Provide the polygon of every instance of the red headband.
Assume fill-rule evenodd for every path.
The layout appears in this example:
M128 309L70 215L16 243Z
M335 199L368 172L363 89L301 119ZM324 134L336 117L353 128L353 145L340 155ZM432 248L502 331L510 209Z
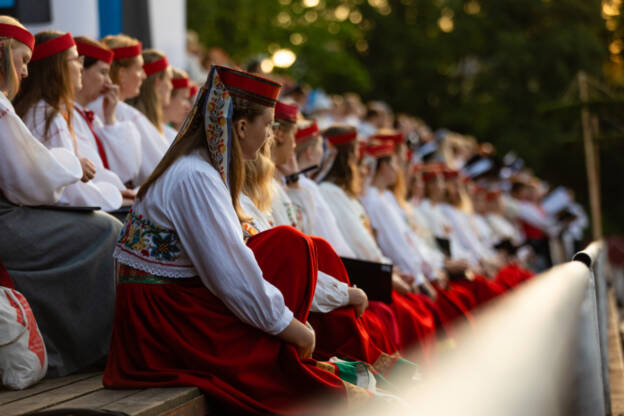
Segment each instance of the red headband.
M31 51L34 49L35 39L33 35L27 30L15 25L0 23L0 37L8 37L16 40L28 46Z
M458 171L449 169L445 169L443 172L444 178L449 179L458 177L459 174Z
M281 84L265 78L257 76L253 74L221 66L216 66L216 69L222 81L231 95L255 102L265 106L274 107L276 104L277 98L281 89Z
M181 78L176 78L172 79L172 84L174 91L175 89L179 89L188 88L190 85L190 79L185 77Z
M275 114L274 118L277 120L285 120L293 123L297 123L298 106L293 104L288 104L281 101L277 101L275 108Z
M423 173L423 180L427 182L431 180L436 178L440 172L434 171L431 171Z
M303 143L315 137L315 136L319 131L316 121L313 121L310 125L304 128L298 128L296 135L296 143L298 144Z
M402 133L393 133L389 134L379 134L375 135L372 139L375 139L380 141L389 142L396 144L402 143L404 141L404 137Z
M170 65L165 55L163 57L157 60L143 65L143 69L147 77L148 76L163 71Z
M199 89L199 88L195 83L191 83L190 88L190 98L192 98L198 93Z
M89 43L78 41L76 43L78 54L86 56L111 64L113 59L113 51L109 50L103 48Z
M335 146L351 142L357 138L357 131L352 131L352 132L341 135L330 136L326 136L327 140L333 145Z
M366 147L364 151L368 154L377 159L394 155L394 145L391 143L381 143L379 144L373 144Z
M142 51L142 45L139 41L136 45L128 46L124 47L112 48L114 55L114 60L125 59L135 57L141 55Z
M76 45L70 32L65 34L57 37L39 44L35 45L32 57L30 62L35 62L66 50Z

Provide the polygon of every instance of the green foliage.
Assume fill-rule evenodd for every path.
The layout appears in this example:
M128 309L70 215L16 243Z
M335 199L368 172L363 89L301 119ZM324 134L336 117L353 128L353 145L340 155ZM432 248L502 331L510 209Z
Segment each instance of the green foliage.
M335 93L356 91L366 99L385 99L395 110L420 116L435 128L445 127L495 143L501 154L514 148L540 176L575 189L580 200L585 202L587 193L578 108L559 111L543 111L559 104L580 70L602 80L604 64L609 60L609 44L613 36L605 28L605 21L601 15L602 0L321 0L316 7L305 8L302 0L188 0L188 26L197 31L204 45L221 47L241 62L260 54L268 55L272 44L290 48L297 54L298 60L287 72L299 80ZM614 169L624 165L624 146L621 139L604 142L602 173L607 232L624 232L624 196L611 192L622 185ZM291 43L292 33L301 34L306 41L297 45ZM349 15L338 19L338 6Z

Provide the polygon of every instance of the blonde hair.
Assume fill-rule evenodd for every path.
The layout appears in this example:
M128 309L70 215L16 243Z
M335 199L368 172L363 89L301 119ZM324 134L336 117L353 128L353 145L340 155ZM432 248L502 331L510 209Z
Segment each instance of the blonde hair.
M18 93L20 85L20 78L16 71L11 52L16 42L13 38L7 37L0 37L0 40L7 40L3 50L4 59L2 63L2 71L3 83L2 88L6 88L9 100L12 100ZM25 29L25 27L16 19L10 16L4 15L0 15L0 23L12 25Z
M162 107L159 101L155 86L156 79L164 79L167 69L157 72L146 77L141 84L139 95L125 101L141 111L160 132L164 132L162 126L163 122ZM145 49L142 54L145 64L149 64L165 57L165 54L160 51L153 49Z
M254 160L245 162L245 180L242 188L242 192L249 197L257 208L263 212L270 212L274 193L272 183L275 170L275 166L270 157L271 140L267 140L258 153L258 157Z
M125 47L134 46L140 43L138 40L126 35L121 34L117 35L109 35L101 39L100 42L110 49ZM113 83L119 84L119 70L122 68L126 68L131 66L137 62L138 57L130 57L132 58L116 59L111 63L110 72L110 76Z

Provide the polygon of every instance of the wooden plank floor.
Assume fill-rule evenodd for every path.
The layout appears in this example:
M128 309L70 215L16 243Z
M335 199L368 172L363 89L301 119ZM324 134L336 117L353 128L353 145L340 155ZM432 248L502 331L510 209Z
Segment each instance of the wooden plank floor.
M53 409L74 408L102 409L123 411L133 416L203 416L206 412L206 402L204 397L197 388L191 387L114 390L105 389L102 384L102 373L92 373L66 377L57 379L46 380L29 389L21 391L0 391L0 416L17 416L30 412Z
M624 360L622 350L622 340L620 332L620 319L616 303L615 297L611 289L608 294L609 312L608 344L609 354L609 375L611 395L611 399L612 415L617 416L624 414Z

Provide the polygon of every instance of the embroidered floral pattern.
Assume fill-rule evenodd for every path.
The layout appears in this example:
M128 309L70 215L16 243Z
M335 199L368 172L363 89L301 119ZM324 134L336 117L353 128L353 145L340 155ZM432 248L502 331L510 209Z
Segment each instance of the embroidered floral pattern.
M245 241L251 237L259 233L258 229L254 223L255 222L252 221L248 222L242 223L242 228L244 239Z
M163 261L172 262L176 260L181 252L179 239L174 231L165 229L157 226L131 210L126 219L118 244L121 246L145 257L150 257L159 261Z
M232 106L231 97L224 84L221 80L215 68L212 68L210 77L212 85L205 103L204 116L205 131L211 164L216 168L227 186L229 186L228 177L230 158L230 129L229 124Z

